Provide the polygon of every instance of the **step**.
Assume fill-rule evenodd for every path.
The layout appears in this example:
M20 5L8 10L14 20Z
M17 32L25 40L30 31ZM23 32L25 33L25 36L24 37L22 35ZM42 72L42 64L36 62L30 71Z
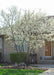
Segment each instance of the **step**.
M43 60L54 60L54 56L41 56L40 59Z
M40 60L39 63L42 64L54 64L54 60Z

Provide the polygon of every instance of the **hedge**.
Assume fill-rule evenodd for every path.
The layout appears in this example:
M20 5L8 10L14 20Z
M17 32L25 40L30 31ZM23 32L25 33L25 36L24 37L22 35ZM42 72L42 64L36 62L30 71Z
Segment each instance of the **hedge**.
M10 55L10 59L12 63L18 62L17 63L23 62L27 62L26 61L27 54L25 53L11 53Z

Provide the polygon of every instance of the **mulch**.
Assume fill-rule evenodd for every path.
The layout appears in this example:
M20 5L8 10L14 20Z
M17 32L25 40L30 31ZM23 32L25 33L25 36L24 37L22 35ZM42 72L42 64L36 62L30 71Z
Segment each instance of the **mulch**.
M0 66L0 69L26 69L37 70L41 70L45 71L49 69L45 68L37 68L30 66L17 66L17 67L10 65L12 66Z

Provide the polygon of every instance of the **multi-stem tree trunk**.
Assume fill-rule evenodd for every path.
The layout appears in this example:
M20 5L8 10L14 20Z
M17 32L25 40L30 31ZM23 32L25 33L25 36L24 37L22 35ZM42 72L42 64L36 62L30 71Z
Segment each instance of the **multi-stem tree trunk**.
M12 37L14 45L14 50L15 48L18 54L17 44L16 46L16 44L14 35L12 27L9 25L10 29L11 29Z

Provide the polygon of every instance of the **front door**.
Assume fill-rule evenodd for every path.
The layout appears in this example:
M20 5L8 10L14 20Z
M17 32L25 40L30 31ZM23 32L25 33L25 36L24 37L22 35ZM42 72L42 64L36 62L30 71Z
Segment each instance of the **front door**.
M51 56L51 41L49 41L45 40L45 56Z

